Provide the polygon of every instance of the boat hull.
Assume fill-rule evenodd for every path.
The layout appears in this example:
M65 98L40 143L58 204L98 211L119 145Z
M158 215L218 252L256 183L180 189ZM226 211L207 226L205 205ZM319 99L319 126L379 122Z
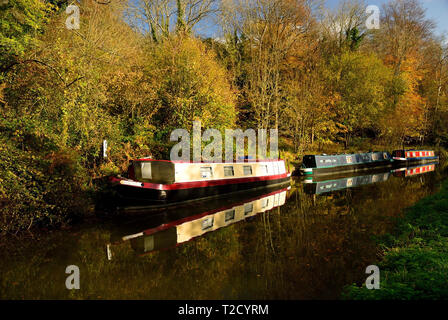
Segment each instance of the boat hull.
M300 171L301 175L331 175L337 173L345 173L362 171L369 170L376 168L385 168L393 166L391 160L385 160L385 161L355 164L351 165L346 165L329 167L321 168L301 168Z
M409 158L404 158L394 157L393 162L393 166L396 167L401 167L411 165L429 163L436 162L440 161L438 156L433 156L435 157L429 157Z
M162 185L158 188L147 188L142 186L121 184L119 178L112 178L113 187L116 191L121 199L133 203L142 202L146 203L159 204L176 203L180 202L210 198L247 190L290 183L290 174L286 174L270 179L240 179L244 181L239 182L216 184L211 184L203 183L199 186L183 186L180 184L166 185Z

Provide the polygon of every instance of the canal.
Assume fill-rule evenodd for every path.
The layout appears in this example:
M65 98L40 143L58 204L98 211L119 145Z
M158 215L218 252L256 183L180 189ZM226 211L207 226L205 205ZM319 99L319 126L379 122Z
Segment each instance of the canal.
M128 208L118 214L101 216L66 229L3 239L0 246L0 299L237 299L338 299L344 286L353 283L361 283L366 279L365 268L379 259L380 250L374 239L394 229L394 219L403 214L403 210L427 195L435 193L448 174L442 165L428 166L393 172L389 169L375 172L359 173L355 176L338 176L316 179L296 179L288 186L253 191L235 197L228 197L164 209ZM68 276L65 272L68 265L78 266L80 271L80 290L67 290L65 283Z

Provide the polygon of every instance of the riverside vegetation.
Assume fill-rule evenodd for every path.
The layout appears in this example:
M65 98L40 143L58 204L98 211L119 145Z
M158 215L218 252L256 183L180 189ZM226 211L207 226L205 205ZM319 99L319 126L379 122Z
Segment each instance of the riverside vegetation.
M437 194L426 197L413 206L405 210L405 217L399 218L395 233L381 238L380 242L384 250L382 260L378 265L381 272L380 290L369 290L365 286L359 287L355 284L345 289L344 298L360 300L370 299L446 299L448 295L448 282L447 278L448 270L448 181L445 181Z
M323 152L370 149L375 145L387 150L397 147L426 144L441 148L448 145L448 64L446 43L435 35L433 22L427 18L421 4L415 0L392 1L382 7L381 29L366 30L365 4L358 1L343 1L334 11L318 5L317 1L276 0L242 1L189 0L133 1L116 0L105 3L87 0L80 3L80 29L68 30L65 25L67 0L10 0L0 3L0 229L2 234L38 227L60 226L92 212L98 190L93 180L124 170L131 158L151 155L157 158L167 158L170 149L169 134L175 128L191 129L193 121L200 120L204 128L274 128L279 130L280 156L296 162L306 151ZM108 139L109 151L107 161L101 158L102 139ZM204 35L202 30L220 30L221 38Z

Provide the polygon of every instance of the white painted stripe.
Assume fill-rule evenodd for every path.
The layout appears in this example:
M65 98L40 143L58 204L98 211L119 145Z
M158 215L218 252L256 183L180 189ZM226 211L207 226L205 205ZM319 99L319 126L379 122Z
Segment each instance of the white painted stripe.
M142 236L145 234L142 232L135 234L122 237L122 240L125 241L135 238L137 238Z
M142 187L143 185L143 183L139 182L130 181L124 180L120 180L120 184L124 185L135 186Z

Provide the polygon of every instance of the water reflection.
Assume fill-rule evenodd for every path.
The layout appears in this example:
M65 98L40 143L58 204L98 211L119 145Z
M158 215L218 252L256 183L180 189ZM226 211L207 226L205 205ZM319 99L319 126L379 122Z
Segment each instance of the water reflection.
M304 179L305 186L304 187L304 191L309 194L321 194L331 192L348 188L356 187L364 185L371 184L378 182L387 181L390 175L390 172L386 172L382 173L374 174L358 176L353 176L316 182L311 179Z
M139 219L127 223L127 229L142 230L142 227L147 226L145 230L134 233L122 235L122 230L118 233L114 233L111 238L112 243L107 245L108 254L109 260L113 255L113 244L120 244L121 241L129 241L133 249L140 254L148 253L157 250L173 247L201 236L205 234L244 220L249 219L258 214L268 211L285 204L287 192L290 188L289 183L276 187L263 189L252 192L247 192L242 195L232 198L227 203L220 200L207 201L195 206L185 207L175 207L163 212L163 215L152 214L149 218Z
M407 177L428 173L434 171L438 162L435 162L423 165L419 165L407 167L399 168L392 171L395 176L400 176Z
M374 171L370 171L361 175L338 175L319 177L315 178L311 177L307 177L302 180L305 185L304 187L304 191L309 194L322 194L344 189L350 188L387 181L391 174L398 176L408 177L420 174L428 173L434 171L438 162L434 162L427 164L423 164L407 167L400 168L392 170L388 169L381 169Z

